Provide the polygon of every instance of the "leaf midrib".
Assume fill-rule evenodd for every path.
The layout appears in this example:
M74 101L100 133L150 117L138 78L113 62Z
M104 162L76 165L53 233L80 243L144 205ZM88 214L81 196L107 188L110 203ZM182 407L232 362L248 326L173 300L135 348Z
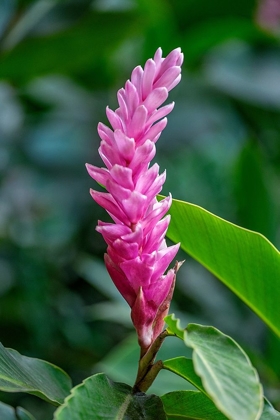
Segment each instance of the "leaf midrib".
M133 398L131 394L128 394L125 399L119 410L115 419L116 420L122 420L124 417L124 415L129 405Z

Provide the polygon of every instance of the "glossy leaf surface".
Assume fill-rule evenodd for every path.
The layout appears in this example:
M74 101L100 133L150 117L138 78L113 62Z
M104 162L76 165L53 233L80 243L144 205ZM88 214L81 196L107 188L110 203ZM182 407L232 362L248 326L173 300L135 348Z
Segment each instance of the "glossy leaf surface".
M79 420L90 419L101 420L106 419L110 420L117 419L133 420L138 419L152 420L156 418L158 420L165 420L166 418L160 398L154 395L145 395L144 393L132 394L132 388L125 384L112 382L105 374L97 374L88 378L84 382L73 389L71 395L66 399L64 404L55 412L55 420Z
M175 373L180 374L180 369L185 377L190 377L193 384L198 383L198 388L202 390L204 389L217 406L229 419L236 420L242 418L250 420L254 420L259 418L263 407L263 399L262 388L257 374L246 354L236 342L213 327L202 326L197 324L189 324L185 330L180 329L179 322L171 315L165 318L170 333L178 336L180 331L184 333L184 338L185 344L193 349L193 365L195 373L201 378L203 386L198 382L191 367L189 361L184 367L184 360L181 369L179 364L173 361Z
M180 376L185 379L201 391L205 393L201 379L196 373L193 366L193 360L185 357L177 357L177 358L166 360L163 363L164 369L166 369Z
M17 351L10 349L6 349L0 342L0 390L7 392L26 392L37 396L56 405L61 404L65 398L70 393L71 387L71 381L68 375L61 369L47 362L41 360L20 355Z
M169 420L181 419L185 419L192 420L190 419L213 420L225 420L227 419L217 408L211 400L202 393L198 391L176 391L163 395L161 398L167 415Z
M280 290L280 253L265 237L258 233L237 226L217 216L198 206L183 201L173 200L170 212L172 219L167 235L173 242L181 242L181 248L198 261L222 281L267 323L274 332L280 336L280 321L279 312Z

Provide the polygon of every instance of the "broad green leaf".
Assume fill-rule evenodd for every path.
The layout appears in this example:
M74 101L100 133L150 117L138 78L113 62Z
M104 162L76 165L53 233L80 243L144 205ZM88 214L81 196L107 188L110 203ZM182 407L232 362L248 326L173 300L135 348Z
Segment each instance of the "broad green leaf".
M202 384L201 379L196 373L193 366L193 362L192 359L189 359L185 357L177 357L177 358L166 360L163 363L163 367L168 370L180 376L185 379L197 388L204 393L206 393L204 389Z
M256 371L253 367L247 355L233 339L225 335L215 328L193 324L189 324L185 331L184 340L187 346L193 348L193 360L195 371L201 378L204 387L208 394L213 400L218 408L231 420L239 420L242 418L249 420L253 420L258 419L262 411L263 405L263 399L262 388Z
M273 407L267 399L265 397L264 402L264 406L262 414L260 418L260 420L280 420L280 413L273 408Z
M103 419L112 420L114 419L119 420L123 419L128 420L142 419L149 420L165 420L166 418L160 398L154 395L146 395L142 393L132 394L132 388L125 384L112 382L105 374L97 374L88 378L84 382L73 389L70 396L66 398L64 403L55 413L54 420L82 420L86 419L105 420Z
M161 397L164 407L164 408L169 420L191 419L200 420L226 420L227 418L221 413L210 399L206 397L203 393L196 391L176 391L164 395Z
M179 357L163 361L163 367L168 370L180 376L185 379L207 396L208 396L204 388L200 377L196 373L194 369L192 360L184 357ZM264 400L264 405L262 414L259 420L273 420L280 419L280 413L274 409L272 405L268 402L266 398ZM198 401L200 399L203 401L202 397L197 397Z
M66 396L69 395L71 388L71 381L68 375L61 369L47 362L41 360L20 355L17 351L10 349L6 349L0 342L0 390L7 392L26 392L37 396L47 401L56 405L62 404Z
M0 403L0 419L3 420L35 420L33 416L24 409L20 407L14 408L8 405L1 402Z
M167 235L173 242L181 242L181 248L198 261L222 281L265 321L276 334L280 337L280 319L279 312L280 290L280 253L265 237L258 233L247 230L231 223L213 214L198 206L174 199L170 211L172 218Z
M263 397L262 388L256 371L253 367L247 355L235 341L215 328L190 323L184 331L180 326L178 321L173 314L166 317L165 320L168 326L167 331L172 334L184 339L185 344L193 349L193 362L194 372L189 362L185 362L184 358L180 358L182 363L182 368L180 368L180 360L173 359L167 362L174 372L180 375L180 369L185 377L213 400L217 407L231 420L240 420L240 418L251 420L258 419L262 411L263 403ZM197 379L195 374L201 378L202 384Z

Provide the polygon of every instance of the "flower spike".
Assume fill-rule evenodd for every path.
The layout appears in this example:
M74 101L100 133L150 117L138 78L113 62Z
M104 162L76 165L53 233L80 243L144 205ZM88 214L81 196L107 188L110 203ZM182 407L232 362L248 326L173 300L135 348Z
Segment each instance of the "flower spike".
M157 163L150 167L150 163L156 152L155 145L167 123L167 116L173 109L174 103L162 106L171 90L178 84L181 78L181 66L183 62L183 55L180 48L173 50L166 58L162 58L162 51L160 47L152 59L148 60L143 68L139 65L133 70L131 78L117 94L119 108L113 111L107 106L106 113L112 129L101 123L97 126L101 141L99 153L106 167L101 169L87 163L87 169L91 177L106 187L107 192L90 191L93 199L107 211L112 218L114 223L99 222L96 230L102 234L108 246L105 261L107 269L115 285L131 307L131 317L137 332L142 354L144 354L161 332L164 324L163 318L167 315L175 283L176 269L171 269L165 274L166 270L178 251L180 244L167 247L164 237L170 221L170 215L163 218L172 203L171 195L158 203L155 196L160 192L165 181L165 171L160 175Z

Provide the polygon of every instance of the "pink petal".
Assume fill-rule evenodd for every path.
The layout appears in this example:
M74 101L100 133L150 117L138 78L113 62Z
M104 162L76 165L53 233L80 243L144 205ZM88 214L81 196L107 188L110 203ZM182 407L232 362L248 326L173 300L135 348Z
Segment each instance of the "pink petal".
M143 131L146 124L147 116L148 112L144 105L139 105L141 106L138 106L132 118L132 120L128 127L128 134L136 139Z
M131 81L136 88L139 98L143 97L142 96L142 84L143 70L141 66L137 66L133 71L131 75Z
M155 62L151 59L149 59L146 63L144 69L144 71L142 81L142 99L145 100L152 89L156 70L156 66Z
M181 80L181 73L169 86L169 90L173 89Z
M154 197L159 194L166 179L166 171L165 171L160 175L158 176L152 185L146 193L146 195L149 202L153 197Z
M157 88L151 91L151 92L146 99L145 98L144 104L148 111L148 112L152 112L153 111L161 105L167 99L168 95L168 90L164 87L160 87L162 88Z
M181 49L179 48L177 48L170 52L167 57L163 60L159 74L157 75L157 79L159 79L169 67L171 67L177 64L177 60L179 59L181 53Z
M162 331L165 323L164 319L168 314L171 300L172 300L175 284L176 278L175 271L170 269L166 276L167 277L171 278L169 279L164 280L170 284L170 288L166 296L162 302L160 303L157 314L153 323L153 336L152 341L154 341Z
M184 59L184 54L182 53L180 53L178 58L176 62L176 66L182 66Z
M97 231L102 234L102 235L107 243L111 243L117 239L118 238L126 235L130 233L131 233L131 229L128 226L124 225L117 224L107 223L100 221L99 221L95 231Z
M151 125L158 120L159 120L167 115L173 110L175 103L173 102L160 108L154 112L148 120L147 122L147 126L149 126Z
M124 234L120 237L126 242L131 243L137 243L139 248L141 245L142 247L143 237L143 230L141 224L142 223L137 223L135 227L134 226L134 231Z
M108 170L104 168L99 168L90 164L86 164L86 168L90 176L96 181L102 185L105 186L110 174Z
M129 220L123 211L122 211L113 198L110 193L102 193L91 189L90 192L93 199L102 207L106 209L106 211L111 213L124 223L128 225L131 224Z
M138 341L140 346L144 351L150 346L152 342L153 332L153 322L156 316L157 308L153 301L147 302L143 293L142 288L140 288L136 299L134 304L132 308L131 315L132 320L137 332L138 336Z
M119 129L123 129L121 120L119 116L107 106L106 109L106 114L109 121L114 130Z
M115 266L110 258L106 253L104 256L105 264L110 276L112 279L115 285L119 291L128 303L130 307L132 307L134 303L136 298L136 294L127 281L127 280L124 274L119 270Z
M117 202L119 202L123 200L128 198L131 194L131 190L127 189L123 187L113 180L112 179L108 179L106 183L106 188L108 192L112 195Z
M154 56L154 60L157 66L159 66L162 62L163 61L162 58L162 49L159 47L156 51Z
M152 230L157 223L166 213L169 209L172 203L172 199L171 195L156 204L155 203L153 210L142 220L142 224L144 231L145 234Z
M150 254L146 254L142 253L141 258L142 262L146 265L153 267L155 264L157 256L157 254L158 253L154 252Z
M130 190L134 189L134 184L132 178L132 170L129 168L119 165L115 164L110 170L110 174L113 179L119 184L125 188L130 189Z
M170 269L167 274L156 281L152 283L146 288L145 287L144 293L147 299L148 300L152 300L156 303L157 307L159 307L163 301L164 301L168 294L174 278L174 269Z
M133 138L130 138L125 135L120 129L116 129L114 133L114 135L118 149L123 157L127 162L130 162L134 155L135 151L135 142Z
M100 156L106 167L110 170L112 168L112 164L105 154L102 151L101 147L99 147L98 152Z
M122 206L127 216L131 223L135 224L136 223L142 218L146 210L147 206L147 197L136 191L133 191L130 196L129 198L122 200Z
M98 133L101 139L103 140L110 145L113 145L114 141L113 131L108 127L105 125L101 123L99 123L98 126Z
M120 108L121 113L123 116L123 120L126 122L128 119L128 110L124 97L124 92L125 92L123 88L119 90L117 94L118 101Z
M153 230L150 232L148 237L147 237L145 245L143 247L143 252L147 253L155 251L164 238L165 235L169 225L171 217L170 215L167 215L164 219L160 220L155 226Z
M172 88L169 88L177 77L178 77L181 72L181 67L177 66L173 66L173 67L168 68L157 81L154 85L154 88L162 87L166 87L169 92Z
M163 118L162 120L152 126L145 134L141 139L141 143L139 140L139 145L148 140L150 140L154 142L155 143L158 139L161 133L167 124L167 118Z
M100 153L100 152L106 157L109 162L110 162L111 166L115 164L124 165L125 165L125 160L120 154L116 148L109 145L104 141L102 139L99 150L99 155Z
M131 117L139 104L139 97L135 86L128 80L125 85L125 89L127 101L128 112L130 116Z
M147 287L150 283L150 280L153 273L153 268L149 266L144 264L138 256L136 259L130 260L125 261L120 264L120 267L125 274L131 286L137 294L138 288L146 285Z
M138 255L139 247L137 243L129 243L121 239L116 239L112 245L116 251L122 258L127 260L136 258Z
M129 167L133 170L134 178L138 177L140 175L141 169L151 161L155 155L156 151L155 145L149 140L147 140L144 144L137 148L133 158L129 165Z
M143 194L147 194L146 193L149 189L155 180L158 175L159 170L159 166L155 163L152 167L148 169L148 171L141 175L137 181L135 188L138 191Z
M169 265L176 255L179 249L180 245L180 243L175 245L158 252L158 255L159 259L155 265L154 272L152 278L152 282L155 281L164 274Z
M116 266L117 269L119 269L121 263L125 260L122 255L118 254L118 253L110 244L107 248L107 253L109 256L111 260Z

